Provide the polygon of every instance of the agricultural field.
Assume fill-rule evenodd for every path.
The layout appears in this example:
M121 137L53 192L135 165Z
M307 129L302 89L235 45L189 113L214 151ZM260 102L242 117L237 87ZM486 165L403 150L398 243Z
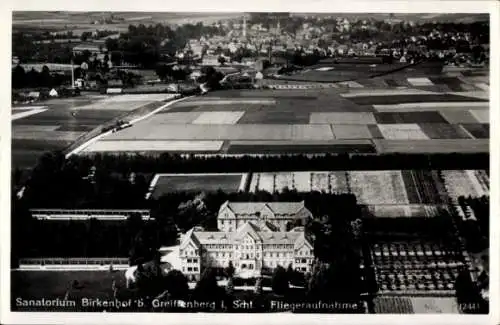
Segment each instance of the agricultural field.
M417 295L434 295L439 292L454 293L454 284L460 270L464 264L464 259L462 253L444 245L444 244L429 239L424 241L418 240L389 241L381 240L375 241L372 245L372 257L376 266L376 276L379 289L381 294L388 293L401 293Z
M49 99L42 104L21 106L15 105L12 109L12 150L13 166L20 168L31 168L36 162L37 158L47 151L52 150L61 150L68 147L77 140L82 139L89 131L98 130L105 123L118 119L131 119L145 114L163 105L163 100L171 98L172 94L162 94L160 95L128 95L106 96L85 95L79 97L63 99Z
M358 153L415 152L422 153L445 152L469 152L486 151L488 146L489 128L486 122L488 113L488 102L472 97L443 93L438 89L433 91L410 87L407 79L405 89L397 89L381 80L372 80L366 85L360 80L361 87L339 83L334 87L324 87L315 89L229 90L209 94L205 96L185 98L127 129L108 135L89 147L85 151L136 151L143 152L152 151L242 154L331 153ZM369 87L380 87L376 91ZM142 146L144 150L135 149Z
M439 206L427 204L409 204L407 205L367 205L362 208L365 216L384 218L418 217L425 217L430 218L439 216L440 213L438 207Z
M441 182L437 173L437 171L425 170L402 170L401 173L403 179L409 203L412 204L443 204L447 202L443 200L444 190L440 184Z
M155 198L167 193L187 191L188 192L214 192L220 189L221 190L227 192L235 192L245 190L248 176L247 174L156 174L150 185L150 196L155 197Z
M393 204L409 204L408 196L405 189L405 185L400 171L350 171L348 174L348 179L350 186L351 192L357 196L358 203L368 205Z
M254 192L260 190L264 190L272 193L276 191L281 192L286 188L300 192L305 192L316 191L330 193L348 193L347 181L345 172L279 172L275 173L254 173L250 185L250 191Z
M482 170L442 170L441 175L444 180L444 184L449 196L455 199L461 196L465 196L480 197L484 195L489 196L489 176L486 171Z

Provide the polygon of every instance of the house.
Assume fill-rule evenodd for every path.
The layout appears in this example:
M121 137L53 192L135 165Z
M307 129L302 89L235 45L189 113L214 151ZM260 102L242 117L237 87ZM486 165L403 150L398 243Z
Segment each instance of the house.
M78 45L73 48L73 54L82 54L83 52L88 51L92 54L96 54L108 52L106 46L102 44L88 43L83 43Z
M181 270L190 279L199 279L201 273L205 267L222 268L227 267L231 261L235 269L236 276L250 273L255 277L260 276L263 269L271 270L279 266L286 268L291 265L295 269L302 272L310 272L314 258L313 244L306 237L303 227L299 227L287 232L283 231L273 232L271 226L263 222L258 223L249 221L243 224L237 231L220 231L216 232L200 231L194 228L190 230L182 237L179 249L179 254L181 262Z
M218 229L222 231L234 231L241 227L247 222L251 221L256 223L265 222L270 224L281 231L286 231L290 224L297 222L304 224L307 219L312 218L312 213L304 206L304 201L298 202L231 202L227 201L220 206L218 217Z

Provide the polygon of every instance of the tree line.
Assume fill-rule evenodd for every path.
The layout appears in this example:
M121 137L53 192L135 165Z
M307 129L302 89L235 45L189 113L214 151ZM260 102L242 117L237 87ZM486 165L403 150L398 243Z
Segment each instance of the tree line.
M410 169L489 169L489 153L461 153L439 154L406 154L402 153L386 154L332 154L310 155L306 154L288 155L277 155L255 156L249 155L237 156L199 156L190 154L186 155L163 153L156 155L95 154L91 157L72 157L71 160L76 164L93 162L98 165L105 164L107 170L133 170L137 172L170 173L223 172L243 172L304 171L347 170L387 170Z

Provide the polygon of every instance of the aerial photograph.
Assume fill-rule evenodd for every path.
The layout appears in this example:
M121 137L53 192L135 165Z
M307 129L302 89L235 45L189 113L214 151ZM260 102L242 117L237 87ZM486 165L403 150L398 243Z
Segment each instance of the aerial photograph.
M209 313L386 314L489 314L490 184L490 14L459 13L129 12L14 11L12 16L11 109L11 229L10 307L12 312Z

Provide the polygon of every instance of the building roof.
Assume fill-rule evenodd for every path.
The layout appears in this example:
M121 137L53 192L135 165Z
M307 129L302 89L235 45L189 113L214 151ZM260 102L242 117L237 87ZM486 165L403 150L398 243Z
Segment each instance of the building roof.
M294 230L286 232L274 232L263 229L253 222L247 222L235 232L219 232L195 231L194 228L188 231L183 237L180 247L182 249L186 247L191 239L196 246L212 244L232 244L241 240L248 234L255 240L264 244L287 244L294 245L295 250L299 248L304 244L308 244L312 247L309 241L307 240L304 232Z
M232 202L226 201L221 207L219 211L227 207L234 213L237 215L248 214L252 215L262 211L266 206L274 213L278 215L292 215L298 213L301 209L305 207L304 201L298 202Z

